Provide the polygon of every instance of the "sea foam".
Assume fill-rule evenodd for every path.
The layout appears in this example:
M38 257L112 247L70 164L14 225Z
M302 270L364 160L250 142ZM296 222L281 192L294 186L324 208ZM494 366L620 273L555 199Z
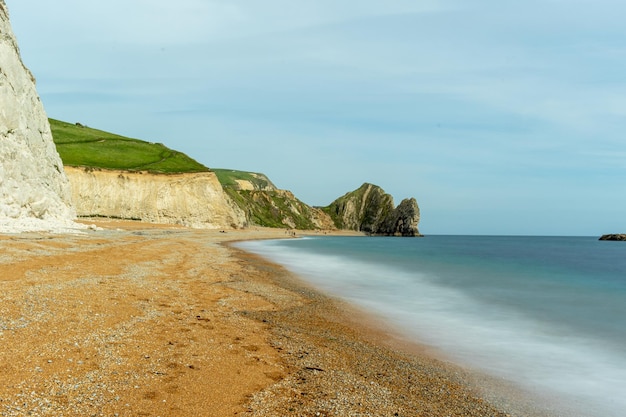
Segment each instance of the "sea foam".
M546 408L557 408L554 415L621 417L626 409L626 355L624 350L599 338L574 332L568 325L552 320L543 320L516 305L514 309L502 303L489 303L453 286L440 284L430 271L422 272L418 266L412 270L405 264L401 267L380 260L386 257L377 249L376 255L355 257L351 250L315 250L285 241L257 241L240 243L240 247L268 258L283 265L321 290L335 295L375 313L402 330L405 336L439 349L454 361L516 384L538 397L551 400L552 404L545 404ZM505 273L500 267L498 274Z

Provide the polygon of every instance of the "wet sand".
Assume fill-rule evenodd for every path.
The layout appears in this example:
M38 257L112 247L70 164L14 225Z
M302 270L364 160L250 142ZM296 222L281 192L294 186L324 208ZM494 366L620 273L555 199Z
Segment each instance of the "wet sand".
M286 237L284 230L260 229L218 231L196 230L131 222L95 221L103 230L74 235L29 234L0 236L0 416L411 416L507 416L475 391L463 371L386 332L383 324L332 298L313 290L281 267L223 244L235 240Z

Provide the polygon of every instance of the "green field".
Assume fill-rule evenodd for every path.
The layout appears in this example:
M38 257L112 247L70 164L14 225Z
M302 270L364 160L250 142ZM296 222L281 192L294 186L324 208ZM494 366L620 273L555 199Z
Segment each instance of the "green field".
M265 175L242 171L227 169L214 168L213 170L216 174L220 182L224 188L232 188L237 189L238 187L237 180L243 180L248 181L255 185L259 190L272 185Z
M54 142L64 165L123 170L142 171L165 173L207 172L208 168L184 154L170 149L159 143L152 143L125 137L80 125L49 119Z

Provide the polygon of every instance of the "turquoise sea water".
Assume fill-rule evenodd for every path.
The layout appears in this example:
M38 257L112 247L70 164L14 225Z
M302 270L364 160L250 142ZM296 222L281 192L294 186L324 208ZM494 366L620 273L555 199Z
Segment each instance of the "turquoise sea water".
M621 417L626 415L626 244L622 242L603 242L591 237L428 236L420 239L372 237L329 237L243 242L240 247L282 264L318 288L373 311L398 327L408 337L438 348L454 360L512 382L533 393L553 399L554 415Z

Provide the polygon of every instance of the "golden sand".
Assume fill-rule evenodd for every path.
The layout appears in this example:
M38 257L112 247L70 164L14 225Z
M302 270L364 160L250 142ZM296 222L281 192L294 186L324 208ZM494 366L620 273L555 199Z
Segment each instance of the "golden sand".
M284 230L260 229L218 231L196 230L131 222L99 221L104 230L73 235L29 234L0 236L0 416L402 416L506 416L476 394L455 369L427 355L388 343L394 338L376 327L372 321L337 301L312 290L278 266L223 244L232 240L286 237Z

